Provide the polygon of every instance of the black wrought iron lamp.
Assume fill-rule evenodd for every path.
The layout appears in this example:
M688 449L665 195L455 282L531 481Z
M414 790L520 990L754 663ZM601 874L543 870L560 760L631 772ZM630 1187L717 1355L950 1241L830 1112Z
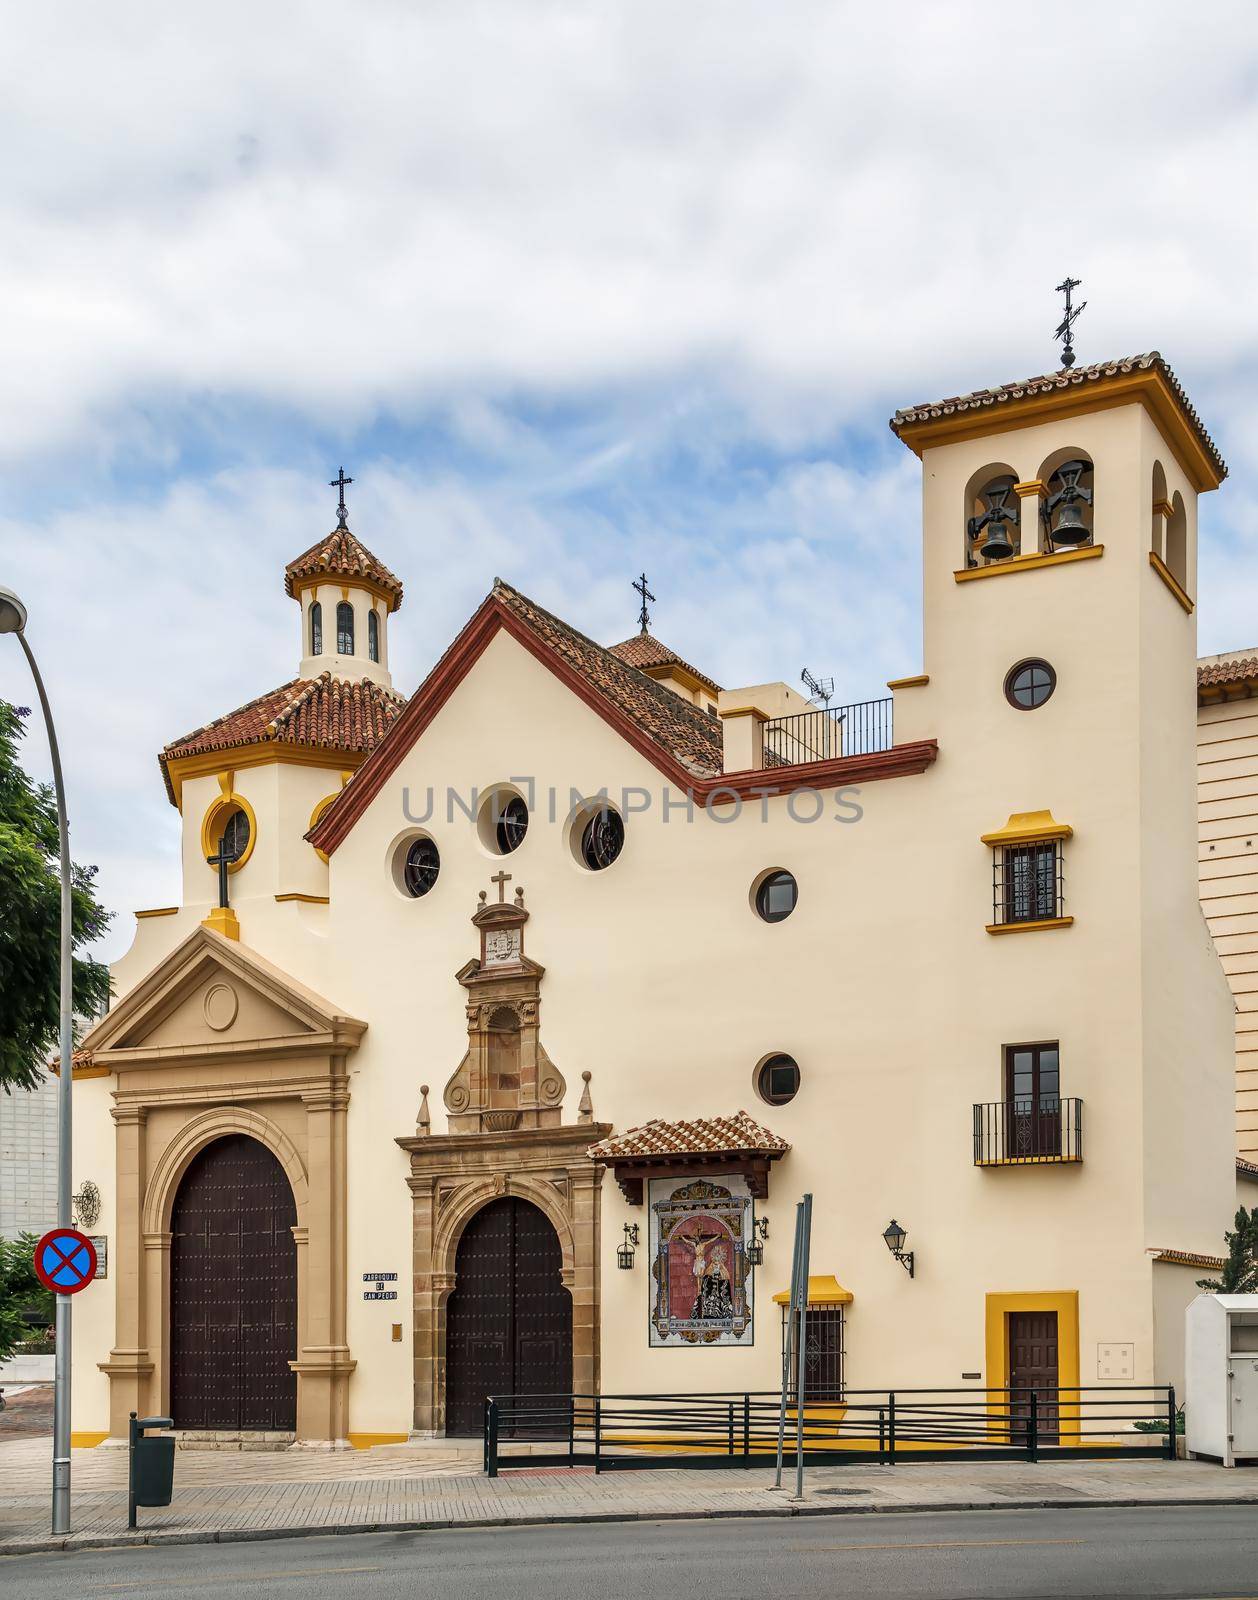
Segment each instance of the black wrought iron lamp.
M763 1263L764 1253L764 1241L768 1238L769 1226L768 1217L755 1218L753 1224L753 1240L747 1247L746 1256L749 1265L754 1268L759 1266Z
M914 1252L904 1250L907 1234L906 1230L893 1219L883 1233L884 1241L895 1259L908 1270L910 1278L914 1278Z
M635 1223L626 1223L624 1227L624 1241L617 1251L617 1259L618 1267L622 1270L632 1270L635 1258L635 1248L639 1243L639 1226Z

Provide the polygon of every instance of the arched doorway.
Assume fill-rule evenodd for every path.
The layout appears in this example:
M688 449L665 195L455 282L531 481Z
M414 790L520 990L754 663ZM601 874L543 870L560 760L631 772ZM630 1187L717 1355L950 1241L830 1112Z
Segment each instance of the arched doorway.
M238 1431L290 1431L296 1428L296 1376L288 1366L297 1356L296 1210L289 1182L278 1160L261 1142L243 1135L230 1135L211 1142L191 1161L175 1196L171 1224L171 1408L178 1429Z
M509 1196L489 1203L472 1217L462 1235L456 1252L455 1287L448 1303L446 1321L447 1435L475 1435L481 1433L486 1395L571 1393L572 1386L572 1300L562 1281L562 1251L556 1231L541 1209L523 1200Z

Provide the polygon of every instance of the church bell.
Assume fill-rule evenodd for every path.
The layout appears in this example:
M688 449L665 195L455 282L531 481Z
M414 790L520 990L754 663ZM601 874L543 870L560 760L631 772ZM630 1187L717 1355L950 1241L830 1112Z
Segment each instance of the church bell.
M1053 545L1076 546L1089 542L1092 531L1085 525L1082 514L1082 505L1092 503L1091 491L1080 486L1079 480L1089 468L1089 463L1080 459L1061 464L1050 481L1061 486L1049 501L1045 511L1049 521L1049 536ZM1056 522L1052 521L1054 512L1058 512Z
M991 525L985 541L980 548L980 554L989 559L1002 560L1011 556L1014 548L1007 530L1007 524L1003 522L996 522Z

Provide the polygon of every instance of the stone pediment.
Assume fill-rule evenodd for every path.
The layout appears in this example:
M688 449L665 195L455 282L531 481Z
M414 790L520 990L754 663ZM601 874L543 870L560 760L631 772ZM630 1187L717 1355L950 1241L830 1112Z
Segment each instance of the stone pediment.
M252 1059L346 1052L356 1047L367 1025L344 1013L255 952L202 926L198 928L122 999L82 1042L92 1065L118 1071L171 1064L206 1062L246 1052Z

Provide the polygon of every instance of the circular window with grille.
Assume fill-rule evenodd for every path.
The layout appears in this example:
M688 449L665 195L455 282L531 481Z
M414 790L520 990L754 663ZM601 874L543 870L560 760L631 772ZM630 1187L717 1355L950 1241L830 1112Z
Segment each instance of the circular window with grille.
M794 1058L786 1054L779 1053L768 1056L758 1067L756 1075L756 1090L761 1099L771 1105L784 1105L794 1098L800 1086L800 1070Z
M1055 671L1047 661L1033 658L1023 661L1011 669L1006 678L1004 688L1006 698L1015 708L1025 710L1035 709L1043 705L1053 694L1056 684Z
M394 848L392 874L397 889L407 898L416 899L424 897L434 888L439 876L441 863L439 850L434 840L425 835L410 835Z
M579 864L590 871L602 871L615 863L622 853L625 841L625 827L621 815L605 801L589 801L576 809L572 819L570 838L573 853Z

